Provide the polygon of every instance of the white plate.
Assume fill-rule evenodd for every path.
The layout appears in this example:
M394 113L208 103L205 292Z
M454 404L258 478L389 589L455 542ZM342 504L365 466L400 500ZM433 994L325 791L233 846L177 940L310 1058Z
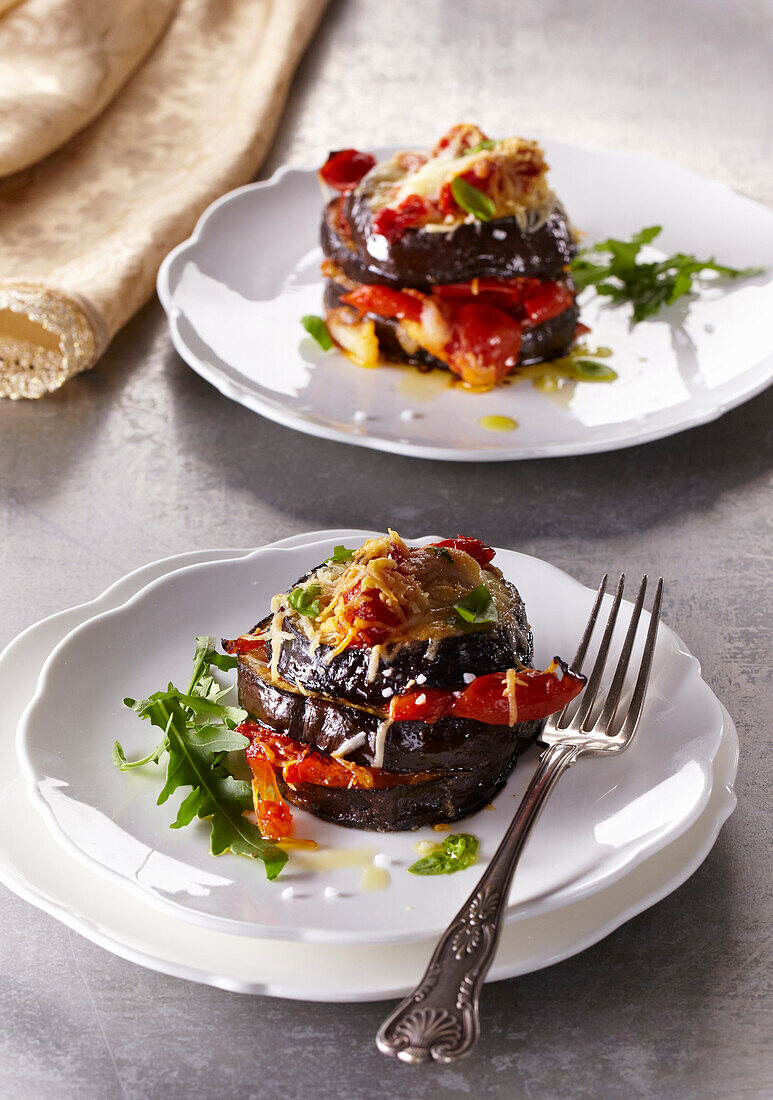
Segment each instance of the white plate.
M23 632L0 656L0 872L0 879L8 888L99 945L131 961L159 971L237 991L312 1000L359 1001L402 995L414 984L432 950L432 943L359 948L268 942L219 934L180 922L151 908L60 850L29 803L11 744L22 706L50 649L76 622L114 605L150 580L191 561L244 555L245 551L210 551L178 556L147 566L124 578L92 603L55 615ZM723 823L736 805L732 786L737 764L737 737L732 721L725 711L722 744L715 760L711 799L698 820L680 838L609 888L542 917L505 927L489 981L512 977L561 960L597 941L624 921L671 892L697 868L710 850ZM342 540L349 532L323 532L328 538Z
M421 375L414 369L386 366L371 371L358 368L336 351L323 354L299 326L302 314L322 312L321 254L317 246L322 200L315 170L282 169L269 181L240 188L215 202L201 218L192 237L168 255L159 272L158 290L178 352L195 370L227 396L277 422L312 435L401 454L445 460L486 461L591 453L645 442L709 421L763 389L773 378L773 339L769 319L773 314L772 274L706 291L699 299L684 300L629 332L629 310L603 307L589 290L582 300L582 319L592 326L591 346L612 348L619 379L613 384L575 383L553 400L525 381L481 396L450 386L447 371ZM610 236L627 237L647 225L663 225L657 248L715 257L734 266L770 265L773 258L773 212L679 166L641 155L599 153L551 141L545 143L552 183L573 219L592 241ZM478 420L495 412L518 420L518 430L500 434L483 429Z
M437 934L479 876L481 865L452 876L425 879L406 874L417 838L437 839L433 831L384 835L344 829L298 813L298 831L329 847L389 857L392 885L380 894L361 893L353 868L311 873L294 854L279 883L266 883L260 865L229 855L215 861L207 853L205 824L178 831L165 828L174 810L154 805L160 781L152 768L126 775L113 768L109 749L116 736L130 754L145 752L153 732L119 703L124 694L145 695L167 680L185 681L194 637L201 632L233 637L258 618L274 593L329 554L336 540L309 537L306 546L265 548L243 558L184 567L153 582L122 606L94 617L68 635L50 656L19 729L18 753L35 801L56 836L72 852L145 899L208 928L242 934L349 944L415 941ZM547 912L609 885L685 831L709 802L713 760L719 746L723 723L720 705L700 676L699 665L667 627L660 630L648 702L636 744L621 758L580 762L561 782L530 841L511 892L509 920ZM545 562L509 551L498 551L498 563L523 592L536 638L536 664L573 650L592 601L592 592ZM492 855L529 775L529 764L521 763L495 804L498 812L483 812L465 821L464 828L481 837L481 863ZM332 904L325 892L328 886L339 892ZM622 635L630 605L626 605L618 635ZM296 897L286 898L288 885L294 885Z

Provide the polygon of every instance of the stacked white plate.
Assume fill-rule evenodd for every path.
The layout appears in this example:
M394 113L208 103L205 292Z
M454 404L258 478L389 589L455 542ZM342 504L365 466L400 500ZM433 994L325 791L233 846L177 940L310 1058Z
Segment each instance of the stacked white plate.
M571 382L550 396L525 381L484 394L470 394L450 385L451 375L384 364L377 370L357 368L337 350L323 353L301 328L301 317L322 312L321 250L317 247L323 202L315 169L282 168L268 181L248 185L220 197L202 216L192 236L167 255L156 284L176 349L191 368L229 398L286 427L328 439L411 456L449 461L494 461L607 451L660 438L708 421L758 393L773 380L773 344L768 320L773 310L773 272L731 283L707 281L701 293L681 299L644 323L630 327L630 305L615 309L588 289L580 299L582 321L591 327L588 347L611 349L615 383ZM645 155L603 153L553 141L544 142L551 183L586 242L629 237L648 225L664 227L648 254L650 262L680 251L738 267L769 265L773 250L773 212L719 184L679 166ZM490 431L486 417L509 417L513 431Z
M0 878L10 889L110 951L153 969L234 990L313 1000L367 1000L401 995L415 984L439 934L490 858L528 778L534 757L522 760L494 804L496 812L483 811L462 825L481 839L480 863L456 875L425 878L406 874L418 840L438 838L430 829L408 834L371 834L325 824L298 812L298 831L349 855L352 865L326 870L293 856L277 882L267 882L260 864L229 855L209 857L205 823L170 831L174 809L154 805L160 778L152 766L126 774L112 767L110 746L117 737L130 755L153 742L153 731L122 705L124 695L141 696L171 681L186 681L196 634L235 636L260 618L271 596L328 555L336 543L356 544L372 532L338 530L314 532L255 550L216 550L178 555L131 573L90 603L52 617L23 632L0 656L0 690L4 719L0 750ZM512 888L507 923L490 980L526 973L567 957L592 944L682 883L705 858L736 802L732 787L737 765L737 737L732 721L700 676L699 664L665 625L659 635L648 702L635 745L620 759L580 761L559 784L533 834ZM500 549L496 561L522 593L534 629L537 665L573 652L594 594L544 561ZM381 893L360 890L361 868L372 864L386 872ZM618 628L623 635L630 604ZM18 725L17 757L12 738Z

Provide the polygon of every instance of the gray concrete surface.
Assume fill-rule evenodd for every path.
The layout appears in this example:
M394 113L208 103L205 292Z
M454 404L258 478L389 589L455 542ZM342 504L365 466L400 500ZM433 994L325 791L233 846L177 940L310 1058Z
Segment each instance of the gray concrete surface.
M0 645L33 620L94 595L126 571L165 554L211 545L260 543L301 530L334 525L395 526L405 534L451 526L542 556L591 584L602 569L662 570L669 579L667 617L703 662L704 674L738 722L742 748L738 808L702 869L676 893L576 958L530 976L488 987L483 998L484 1036L467 1064L414 1070L383 1060L371 1042L386 1005L331 1006L245 998L158 975L113 957L0 888L0 1094L9 1100L124 1097L410 1098L763 1098L773 1093L770 1027L770 713L771 391L704 428L641 448L584 458L465 467L376 454L295 434L232 404L192 373L171 349L160 308L153 302L121 333L99 367L38 404L0 404ZM314 162L330 147L428 139L458 118L477 120L495 133L521 129L607 148L637 148L674 158L724 179L759 200L771 202L771 4L667 1L419 2L334 2L300 72L264 175L284 161Z

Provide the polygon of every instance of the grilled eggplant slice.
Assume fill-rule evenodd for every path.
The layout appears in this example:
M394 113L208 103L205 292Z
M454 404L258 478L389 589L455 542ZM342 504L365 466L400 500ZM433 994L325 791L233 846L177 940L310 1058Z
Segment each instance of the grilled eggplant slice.
M532 659L532 638L521 596L492 562L496 552L477 539L460 535L428 545L410 546L392 530L353 549L338 546L331 557L301 578L291 590L273 597L271 614L248 634L223 645L237 656L239 704L248 711L249 762L255 777L256 815L264 813L269 827L287 829L287 810L273 805L280 796L324 819L353 827L390 831L455 820L477 811L496 795L520 753L539 732L542 717L581 681L559 661L545 672L525 672Z
M566 355L572 347L579 314L578 306L574 305L561 314L542 323L524 329L517 364L523 366L545 361ZM399 338L400 321L368 313L364 317L375 322L375 331L381 352L386 358L413 365L425 369L449 369L447 365L420 346L404 345ZM350 289L330 279L325 283L324 304L326 310L341 308L341 298ZM355 311L349 309L354 323L361 318Z
M291 803L325 820L349 827L381 831L399 831L418 828L423 825L454 821L472 814L489 804L503 786L516 760L515 754L504 768L485 762L475 771L451 772L438 778L414 785L402 785L386 789L356 789L301 783L291 787L278 774L277 779L282 795Z
M501 583L507 595L507 609L497 622L484 624L478 629L453 633L440 639L401 643L381 658L376 668L372 669L372 649L349 647L333 657L330 646L320 645L312 650L308 638L289 616L284 619L283 630L285 634L276 666L279 676L285 681L336 699L363 705L381 707L392 694L399 694L418 681L428 687L450 687L463 682L465 674L481 675L517 665L530 666L533 654L533 641L523 602L514 586L502 579ZM299 579L295 587L304 587L316 570ZM264 620L253 629L258 632L267 628L269 620ZM268 642L269 659L273 656Z
M309 695L272 681L266 666L248 653L238 658L238 703L260 724L330 755L351 742L345 754L347 760L358 765L374 766L379 731L386 718L386 711L354 706L320 695ZM483 759L504 769L514 753L535 738L540 722L522 722L513 726L485 724L471 719L449 716L433 722L401 721L391 723L384 734L382 766L386 771L413 773L420 771L478 771Z
M368 205L367 192L360 194L356 190L346 199L336 198L326 206L321 227L321 244L324 255L356 283L426 290L433 284L466 282L476 277L516 278L521 277L554 278L573 260L577 250L567 216L560 204L536 230L523 230L514 216L485 222L463 223L448 231L409 230L392 244L372 233L372 213Z
M462 283L477 277L513 278L531 276L545 279L554 277L576 256L576 247L566 214L560 203L535 230L522 229L516 217L500 218L485 222L462 223L447 231L429 231L425 229L409 229L393 243L375 234L366 178L346 199L343 208L363 277L352 274L356 281L422 289L434 283ZM350 271L358 270L353 264L348 264Z

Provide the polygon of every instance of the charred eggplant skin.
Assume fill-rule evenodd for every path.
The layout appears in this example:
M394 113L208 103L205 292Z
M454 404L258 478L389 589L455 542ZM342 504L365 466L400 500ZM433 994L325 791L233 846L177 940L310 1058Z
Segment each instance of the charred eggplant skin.
M366 742L346 753L346 759L356 764L373 766L377 732L383 717L375 713L350 706L339 700L307 695L277 686L247 658L240 657L238 664L238 695L240 705L260 724L326 753L333 753L349 740L361 733L366 733ZM536 737L541 722L516 723L513 727L484 724L468 718L446 717L435 722L407 721L391 723L385 738L383 768L391 772L443 771L478 771L483 760L504 768L513 755Z
M335 699L363 705L383 707L389 695L402 692L422 674L428 687L455 687L462 683L466 672L481 675L512 667L516 663L530 666L533 654L533 641L523 602L514 586L505 581L510 597L510 605L506 617L475 630L448 636L433 648L428 641L401 644L391 653L389 660L380 662L373 680L369 679L371 649L349 647L330 660L330 647L321 645L312 653L306 636L293 623L291 618L285 618L282 629L292 636L283 642L276 669L282 679L292 684L299 683L308 690L321 693ZM304 585L311 574L305 574L293 587ZM265 628L265 620L254 629Z
M517 759L514 755L504 768L486 762L475 771L453 772L417 785L402 785L383 790L338 788L303 783L291 788L278 776L278 783L283 796L290 802L322 819L349 827L377 831L402 831L430 824L455 821L473 814L489 804L503 786Z
M578 307L574 305L559 315L540 324L524 329L517 365L523 366L545 361L566 355L572 347L579 314ZM407 352L400 343L397 333L399 321L368 313L367 318L375 321L375 331L382 354L390 359L427 369L449 369L446 364L420 347L414 352ZM341 307L341 297L348 292L346 288L332 280L327 280L324 296L325 310Z
M361 283L379 283L399 288L408 287L423 290L432 284L465 282L477 277L517 278L522 277L554 278L574 258L577 250L566 214L559 203L539 227L531 231L522 229L516 218L510 217L460 224L448 231L428 231L424 229L409 229L391 244L373 232L373 218L366 189L362 184L343 200L343 210L349 229L348 235L341 232L336 198L329 204L322 219L321 242L323 253L340 267L349 278Z

